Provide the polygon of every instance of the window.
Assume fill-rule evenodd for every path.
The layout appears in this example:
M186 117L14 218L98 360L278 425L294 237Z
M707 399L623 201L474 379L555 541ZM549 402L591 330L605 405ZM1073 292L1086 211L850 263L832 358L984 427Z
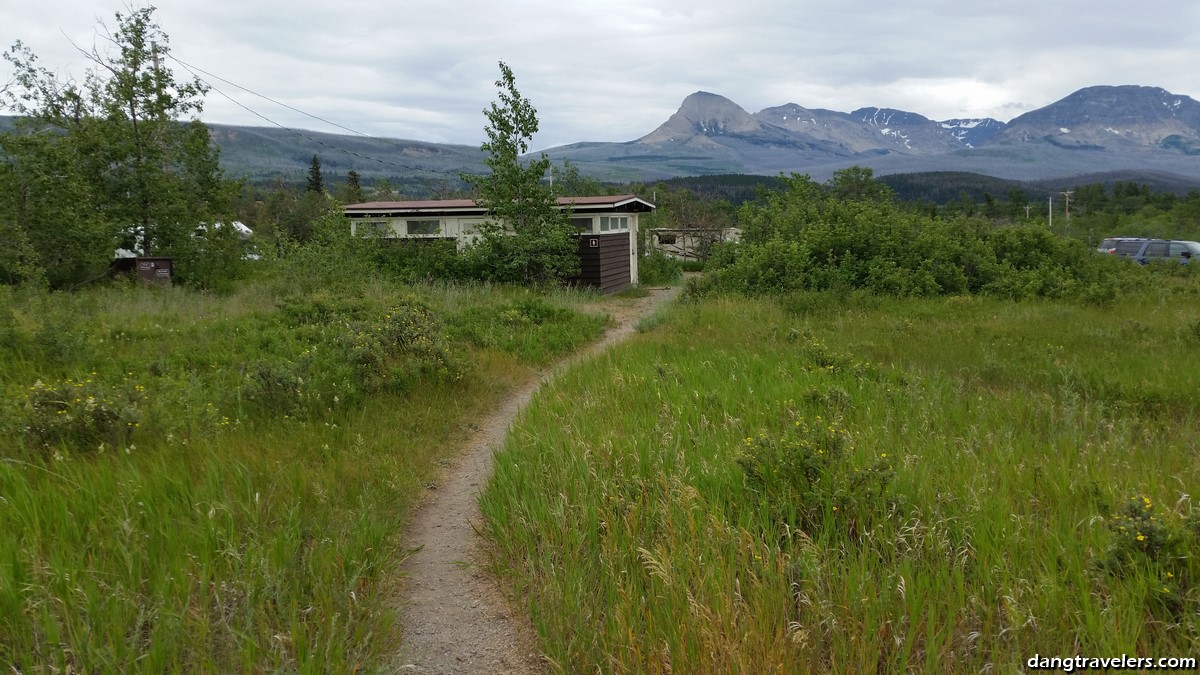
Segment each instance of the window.
M600 216L600 231L604 232L611 231L628 230L629 226L628 222L629 220L628 216Z
M1181 243L1173 242L1170 245L1170 251L1169 256L1173 258L1183 257L1186 252L1190 255L1190 251L1186 245Z
M360 221L355 228L355 233L361 236L374 237L391 237L395 236L395 232L390 221L382 220Z
M406 222L408 235L435 235L439 233L440 229L440 221L435 219L427 219L425 220L409 220Z
M1143 255L1148 258L1153 257L1166 257L1168 252L1168 246L1167 242L1153 242L1148 244Z
M676 234L657 234L658 242L661 245L676 245Z
M1115 252L1119 255L1130 256L1136 255L1143 245L1144 241L1133 240L1128 241L1122 241L1118 242L1115 248Z
M592 232L593 222L592 217L572 217L570 220L570 224L576 229L582 232Z

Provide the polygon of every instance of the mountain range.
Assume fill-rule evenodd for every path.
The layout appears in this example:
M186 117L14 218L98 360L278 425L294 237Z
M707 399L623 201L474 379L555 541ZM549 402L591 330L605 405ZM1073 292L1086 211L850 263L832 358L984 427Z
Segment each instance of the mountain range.
M1200 179L1200 102L1153 86L1090 86L1045 107L1023 114L1006 123L991 118L934 120L914 112L883 108L863 108L847 113L787 104L750 113L725 97L704 91L691 94L665 123L639 139L625 143L579 143L546 150L553 159L570 159L586 173L646 173L659 177L713 173L775 174L781 172L803 172L818 178L854 164L872 167L879 174L937 171L969 171L1008 179L1031 180L1103 171L1139 169L1176 173Z
M844 113L789 103L750 113L726 97L703 91L690 94L664 123L636 140L614 143L583 142L543 150L557 164L569 159L584 175L616 182L663 180L671 177L723 174L775 175L796 172L824 181L836 170L854 165L870 167L878 175L936 172L965 172L1018 181L1037 181L1112 172L1148 172L1200 186L1200 102L1156 87L1125 85L1085 87L1058 101L1005 122L989 118L933 120L913 111L868 107ZM366 181L385 178L408 196L435 195L460 187L458 174L486 172L479 147L334 134L300 130L212 124L210 130L227 174L260 183L278 180L303 183L313 155L318 155L328 178L340 181L352 168ZM12 120L0 119L0 131Z

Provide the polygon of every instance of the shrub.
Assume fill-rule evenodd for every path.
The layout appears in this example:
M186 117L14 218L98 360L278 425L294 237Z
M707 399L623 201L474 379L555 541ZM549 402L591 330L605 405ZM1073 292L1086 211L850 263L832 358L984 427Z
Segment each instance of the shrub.
M348 221L338 213L329 212L313 223L319 234L304 242L285 240L278 242L265 266L270 272L280 295L305 295L324 290L361 288L363 282L377 276L378 270L371 254L379 244L371 239L350 236Z
M665 255L662 251L655 249L639 261L639 281L641 285L657 285L677 282L682 277L683 269L683 262Z
M1189 322L1186 327L1184 333L1190 340L1200 342L1200 319L1196 319Z
M480 347L496 348L515 355L522 360L534 363L543 363L566 352L599 333L605 319L554 306L538 296L529 295L511 302L487 306L479 305L468 308L448 319L450 334L457 340L463 340Z
M836 199L808 181L793 177L785 192L768 194L764 203L745 205L740 216L745 234L742 244L715 245L704 281L696 287L699 292L732 292L757 295L831 290L841 292L860 289L887 296L927 296L984 293L1017 299L1036 297L1071 298L1099 304L1110 302L1116 294L1115 278L1124 273L1079 241L1063 238L1035 224L999 228L984 220L961 217L950 219L905 210L881 197Z
M307 361L280 360L257 362L246 371L241 393L241 398L253 405L258 413L267 416L300 416L305 410L307 396L305 381L310 371Z
M467 279L476 276L469 261L459 253L456 240L448 239L379 240L375 242L371 254L379 270L388 277L405 282Z
M366 302L361 298L343 293L326 290L319 290L311 294L291 296L280 301L279 306L282 315L288 323L295 326L306 325L323 325L341 321L362 319L379 311L378 307Z
M1106 552L1098 559L1098 567L1108 575L1136 583L1148 583L1147 606L1151 612L1167 618L1180 618L1188 604L1195 604L1196 579L1189 564L1200 551L1200 540L1195 513L1185 520L1172 513L1158 509L1149 496L1132 496L1107 522L1112 540Z
M252 404L260 414L278 416L304 416L355 402L365 394L385 391L396 393L410 390L422 377L451 382L460 379L466 370L462 358L451 350L440 315L415 296L399 296L386 305L367 299L321 291L308 296L292 296L280 302L282 324L262 326L258 336L264 356L243 372L240 399Z
M39 380L27 389L24 401L17 412L20 416L18 425L27 441L40 448L60 447L77 451L96 451L107 447L118 448L124 445L135 428L139 425L140 413L139 405L143 397L144 387L126 382L119 386L110 386L85 378L45 382Z
M443 381L460 379L465 366L450 348L447 336L442 331L441 320L430 307L414 297L398 299L379 315L367 320L350 323L350 332L338 342L347 350L356 375L369 391L403 391L409 389L423 375Z
M885 453L868 466L861 468L854 465L849 456L852 445L850 434L837 419L829 420L817 416L811 419L795 419L779 433L772 435L764 433L746 438L737 459L750 489L757 494L771 514L772 521L813 534L831 526L852 535L863 532L871 521L886 511L889 483L894 475Z
M560 283L578 275L580 271L577 233L562 214L556 213L544 220L533 220L515 228L511 232L493 223L486 223L480 226L480 238L463 252L465 263L473 276L484 281L525 284L534 283Z

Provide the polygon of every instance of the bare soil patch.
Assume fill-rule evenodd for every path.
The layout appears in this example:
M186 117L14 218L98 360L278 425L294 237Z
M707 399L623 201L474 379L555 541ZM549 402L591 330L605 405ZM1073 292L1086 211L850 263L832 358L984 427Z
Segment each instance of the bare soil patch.
M521 408L527 404L538 388L564 366L600 353L632 334L637 321L676 296L681 287L651 289L649 296L638 298L607 298L594 308L610 315L615 323L596 344L550 368L512 394L495 412L481 422L463 450L411 520L403 539L407 548L417 550L404 561L400 571L405 578L400 599L404 641L397 657L395 671L417 673L539 673L548 670L538 651L534 629L525 613L513 608L488 570L487 541L480 533L483 524L477 498L491 476L493 454L501 447L508 428Z

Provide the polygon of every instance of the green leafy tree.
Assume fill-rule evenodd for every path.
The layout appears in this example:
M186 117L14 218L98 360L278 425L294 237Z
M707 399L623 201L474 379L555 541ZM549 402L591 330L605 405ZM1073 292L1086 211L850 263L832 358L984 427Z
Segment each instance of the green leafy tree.
M529 151L529 142L538 129L537 109L517 90L512 70L503 62L499 62L501 77L496 82L499 100L485 110L487 140L481 145L490 173L484 176L466 175L461 176L478 194L477 201L488 210L492 220L481 228L479 243L470 250L486 276L497 281L528 282L561 281L579 274L578 240L569 222L569 214L557 207L554 192L542 181L551 163L544 153L539 158L522 161Z
M555 193L559 195L570 196L583 196L607 194L604 187L594 178L582 175L578 166L569 160L564 160L560 168L551 167L552 182Z
M94 159L79 149L95 143L83 141L97 134L95 120L85 114L85 103L76 84L60 82L37 64L37 57L19 41L3 55L17 72L3 99L9 108L23 114L12 131L0 136L0 252L0 273L7 283L33 282L62 287L105 273L115 239L115 228L105 220L94 183L86 178ZM34 103L46 102L35 110Z
M82 158L59 134L18 132L0 137L0 247L0 274L7 283L34 283L62 287L103 274L107 269L113 248L114 228L106 223L95 199L93 187L81 177Z
M723 240L726 230L736 225L736 210L727 200L699 195L686 188L671 189L664 184L653 191L652 198L657 207L653 213L645 214L642 218L639 234L642 238L640 250L646 255L646 245L650 230L661 228L672 229L688 229L693 231L690 235L694 243L694 251L698 259L707 259L713 245Z
M894 201L894 194L891 188L875 179L872 169L858 165L835 171L829 183L829 188L833 196L838 199L854 201L865 201L883 203Z
M325 216L328 201L325 193L311 191L277 181L254 205L252 211L245 216L245 220L252 221L256 232L278 244L285 242L306 243L318 238L316 222Z
M145 254L176 255L195 261L205 248L203 234L196 236L198 226L221 218L228 212L236 186L224 180L206 127L197 120L206 88L198 80L178 82L162 62L169 57L169 40L147 8L116 14L116 29L111 32L102 27L102 45L83 52L91 66L82 82L63 79L37 64L37 57L19 42L3 55L15 70L14 84L5 96L7 105L22 116L15 130L0 138L5 188L0 194L0 216L33 253L32 265L43 270L53 286L81 283L111 256L115 244L139 247Z
M373 201L395 201L403 199L388 178L380 178L373 181L371 191Z

